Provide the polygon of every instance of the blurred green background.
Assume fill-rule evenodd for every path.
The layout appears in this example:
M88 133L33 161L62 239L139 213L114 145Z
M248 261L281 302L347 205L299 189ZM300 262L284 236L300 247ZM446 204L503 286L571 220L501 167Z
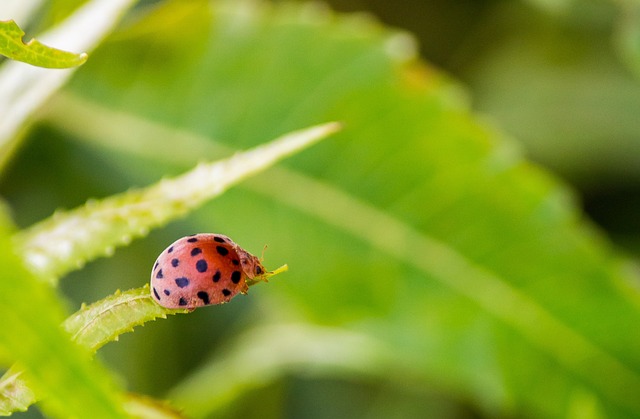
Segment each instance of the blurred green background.
M175 399L192 416L278 418L566 418L640 417L639 356L637 272L618 265L619 258L607 239L634 256L638 250L640 157L640 92L633 39L635 4L609 1L332 1L327 4L344 15L333 15L323 6L277 2L274 11L258 3L212 6L210 14L201 12L201 2L143 2L125 18L117 31L91 57L61 94L47 105L0 181L0 190L11 205L16 222L23 228L55 212L180 173L198 163L229 155L219 145L241 150L303 126L335 119L346 121L345 132L283 163L289 172L266 172L193 213L64 278L60 286L70 312L116 291L144 285L156 255L176 238L197 232L221 232L257 255L266 243L265 264L272 268L286 262L292 270L228 304L148 324L102 349L97 356L110 366L131 391ZM215 398L226 378L212 373L209 407L188 406L184 380L211 362L227 364L250 349L252 356L240 361L248 368L262 356L276 360L270 373L258 373L220 402ZM89 103L107 112L119 112L196 135L194 141L139 137L140 145L127 140L102 141L98 118L79 113ZM317 339L319 355L276 361L288 329L269 329L280 324L299 326ZM343 333L355 333L354 360L337 350L347 360L324 364L322 354L351 341ZM373 22L371 15L389 27L409 31L418 41L421 64L412 57L409 39ZM41 22L55 21L71 2L52 2L43 10ZM253 342L243 340L244 332L262 329L284 331ZM469 264L452 266L448 250L438 254L439 242ZM572 332L543 317L527 318L540 307ZM506 302L483 283L508 287ZM312 351L302 339L292 338L293 351ZM388 221L387 216L410 227L410 234ZM361 349L381 345L368 359ZM364 234L358 222L375 221ZM550 174L523 160L522 156L548 169ZM39 417L34 408L18 417ZM203 395L211 381L199 381Z
M637 15L633 2L589 1L532 1L402 1L391 3L383 1L330 1L336 9L347 11L371 11L387 24L409 30L419 38L421 56L464 83L469 91L474 111L494 121L522 145L528 158L548 168L579 191L581 203L589 214L615 241L636 253L638 188L640 119L638 113L640 90L635 64L637 60L633 27Z

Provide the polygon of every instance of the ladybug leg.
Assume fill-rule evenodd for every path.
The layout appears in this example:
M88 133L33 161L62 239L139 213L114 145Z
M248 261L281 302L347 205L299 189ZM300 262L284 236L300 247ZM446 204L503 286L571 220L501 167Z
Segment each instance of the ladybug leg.
M239 292L244 295L245 294L247 294L249 287L249 285L245 282L244 286L240 290Z

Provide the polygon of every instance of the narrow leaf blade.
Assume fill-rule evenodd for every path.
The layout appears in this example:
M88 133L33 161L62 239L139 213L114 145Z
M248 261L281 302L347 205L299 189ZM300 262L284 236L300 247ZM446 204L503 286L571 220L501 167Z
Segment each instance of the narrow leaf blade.
M199 165L189 172L173 179L166 179L145 189L134 190L99 201L90 201L84 206L68 212L61 212L17 235L16 240L31 270L55 283L60 276L101 255L112 253L114 247L128 243L135 237L144 236L152 228L158 227L184 215L244 179L271 166L281 159L305 148L338 130L341 126L336 123L328 123L288 134L267 144L239 153L219 162Z
M39 67L54 69L60 69L80 66L86 61L88 57L86 53L76 53L65 51L44 45L34 38L26 43L22 42L25 34L13 20L8 21L0 21L0 54L12 59L30 64Z
M148 285L124 292L118 292L97 302L83 308L71 316L64 322L63 327L71 336L73 340L82 346L92 351L96 351L105 344L118 338L121 334L133 331L133 328L158 318L166 318L168 314L186 313L190 310L175 310L162 307L151 298Z
M191 312L187 309L168 309L157 304L150 295L148 284L142 287L124 292L119 291L114 294L81 309L66 319L62 326L75 342L92 352L96 351L107 343L117 340L120 335L133 331L135 327L160 318L164 319L169 315ZM32 404L36 402L36 396L24 379L22 370L15 365L0 378L0 415L7 415L16 411L24 411ZM138 411L164 413L168 417L172 417L177 414L170 409L152 400L136 396L128 398L124 405L127 412Z
M159 318L165 318L169 314L184 313L188 310L172 310L161 307L151 299L148 286L123 292L118 292L113 295L83 308L71 316L63 323L63 327L75 342L90 351L94 352L108 342L116 340L121 334L133 331L134 327ZM24 379L23 370L15 365L0 378L0 415L8 415L17 411L23 411L37 401L37 396ZM145 403L135 398L129 398L123 405L127 411L145 409ZM155 406L155 410L162 411L162 406ZM151 410L151 405L146 407Z

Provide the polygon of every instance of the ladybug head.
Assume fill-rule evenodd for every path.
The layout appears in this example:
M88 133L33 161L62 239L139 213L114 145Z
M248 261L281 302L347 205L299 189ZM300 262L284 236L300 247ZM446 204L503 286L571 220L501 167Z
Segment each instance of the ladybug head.
M252 279L253 278L262 276L266 272L259 259L259 258L248 253L239 255L242 268L247 277Z

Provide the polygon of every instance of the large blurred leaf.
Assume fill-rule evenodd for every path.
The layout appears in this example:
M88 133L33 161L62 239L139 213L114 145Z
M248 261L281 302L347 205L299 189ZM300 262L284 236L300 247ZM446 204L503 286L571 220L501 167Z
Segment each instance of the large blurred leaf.
M50 288L38 282L22 265L11 244L8 233L11 230L3 207L0 216L0 256L2 267L0 274L0 315L4 322L0 336L0 346L24 367L35 392L25 391L22 380L5 380L2 384L3 397L0 404L0 415L9 415L13 408L7 408L7 399L10 405L16 404L24 407L23 399L46 396L43 405L46 411L56 417L95 417L108 418L125 417L121 400L109 375L98 365L91 363L88 353L72 343L60 327L62 312Z
M207 231L219 225L248 239L249 248L269 242L269 257L285 257L292 269L288 279L264 288L271 315L339 326L365 334L393 349L396 359L412 366L420 379L472 399L489 414L523 414L536 417L565 417L587 412L592 416L640 417L640 339L634 331L640 320L637 273L615 255L576 210L571 194L552 177L524 161L512 143L476 121L460 99L458 87L411 59L411 42L405 35L390 33L361 17L339 18L314 7L285 5L274 8L259 2L201 4L170 2L102 48L78 73L70 89L84 99L139 116L147 127L150 120L244 148L256 140L322 121L336 119L346 122L344 134L291 161L289 171L271 171L248 184L249 190L228 192L215 208L193 217L193 225ZM138 155L122 160L122 154L102 154L117 172L123 171L135 182L205 157L190 148L191 143L174 136L153 136L139 140L152 146L132 147L123 140L123 153L135 149ZM84 134L102 138L109 125L94 126L85 120ZM174 151L180 159L155 167L130 162L161 161Z

